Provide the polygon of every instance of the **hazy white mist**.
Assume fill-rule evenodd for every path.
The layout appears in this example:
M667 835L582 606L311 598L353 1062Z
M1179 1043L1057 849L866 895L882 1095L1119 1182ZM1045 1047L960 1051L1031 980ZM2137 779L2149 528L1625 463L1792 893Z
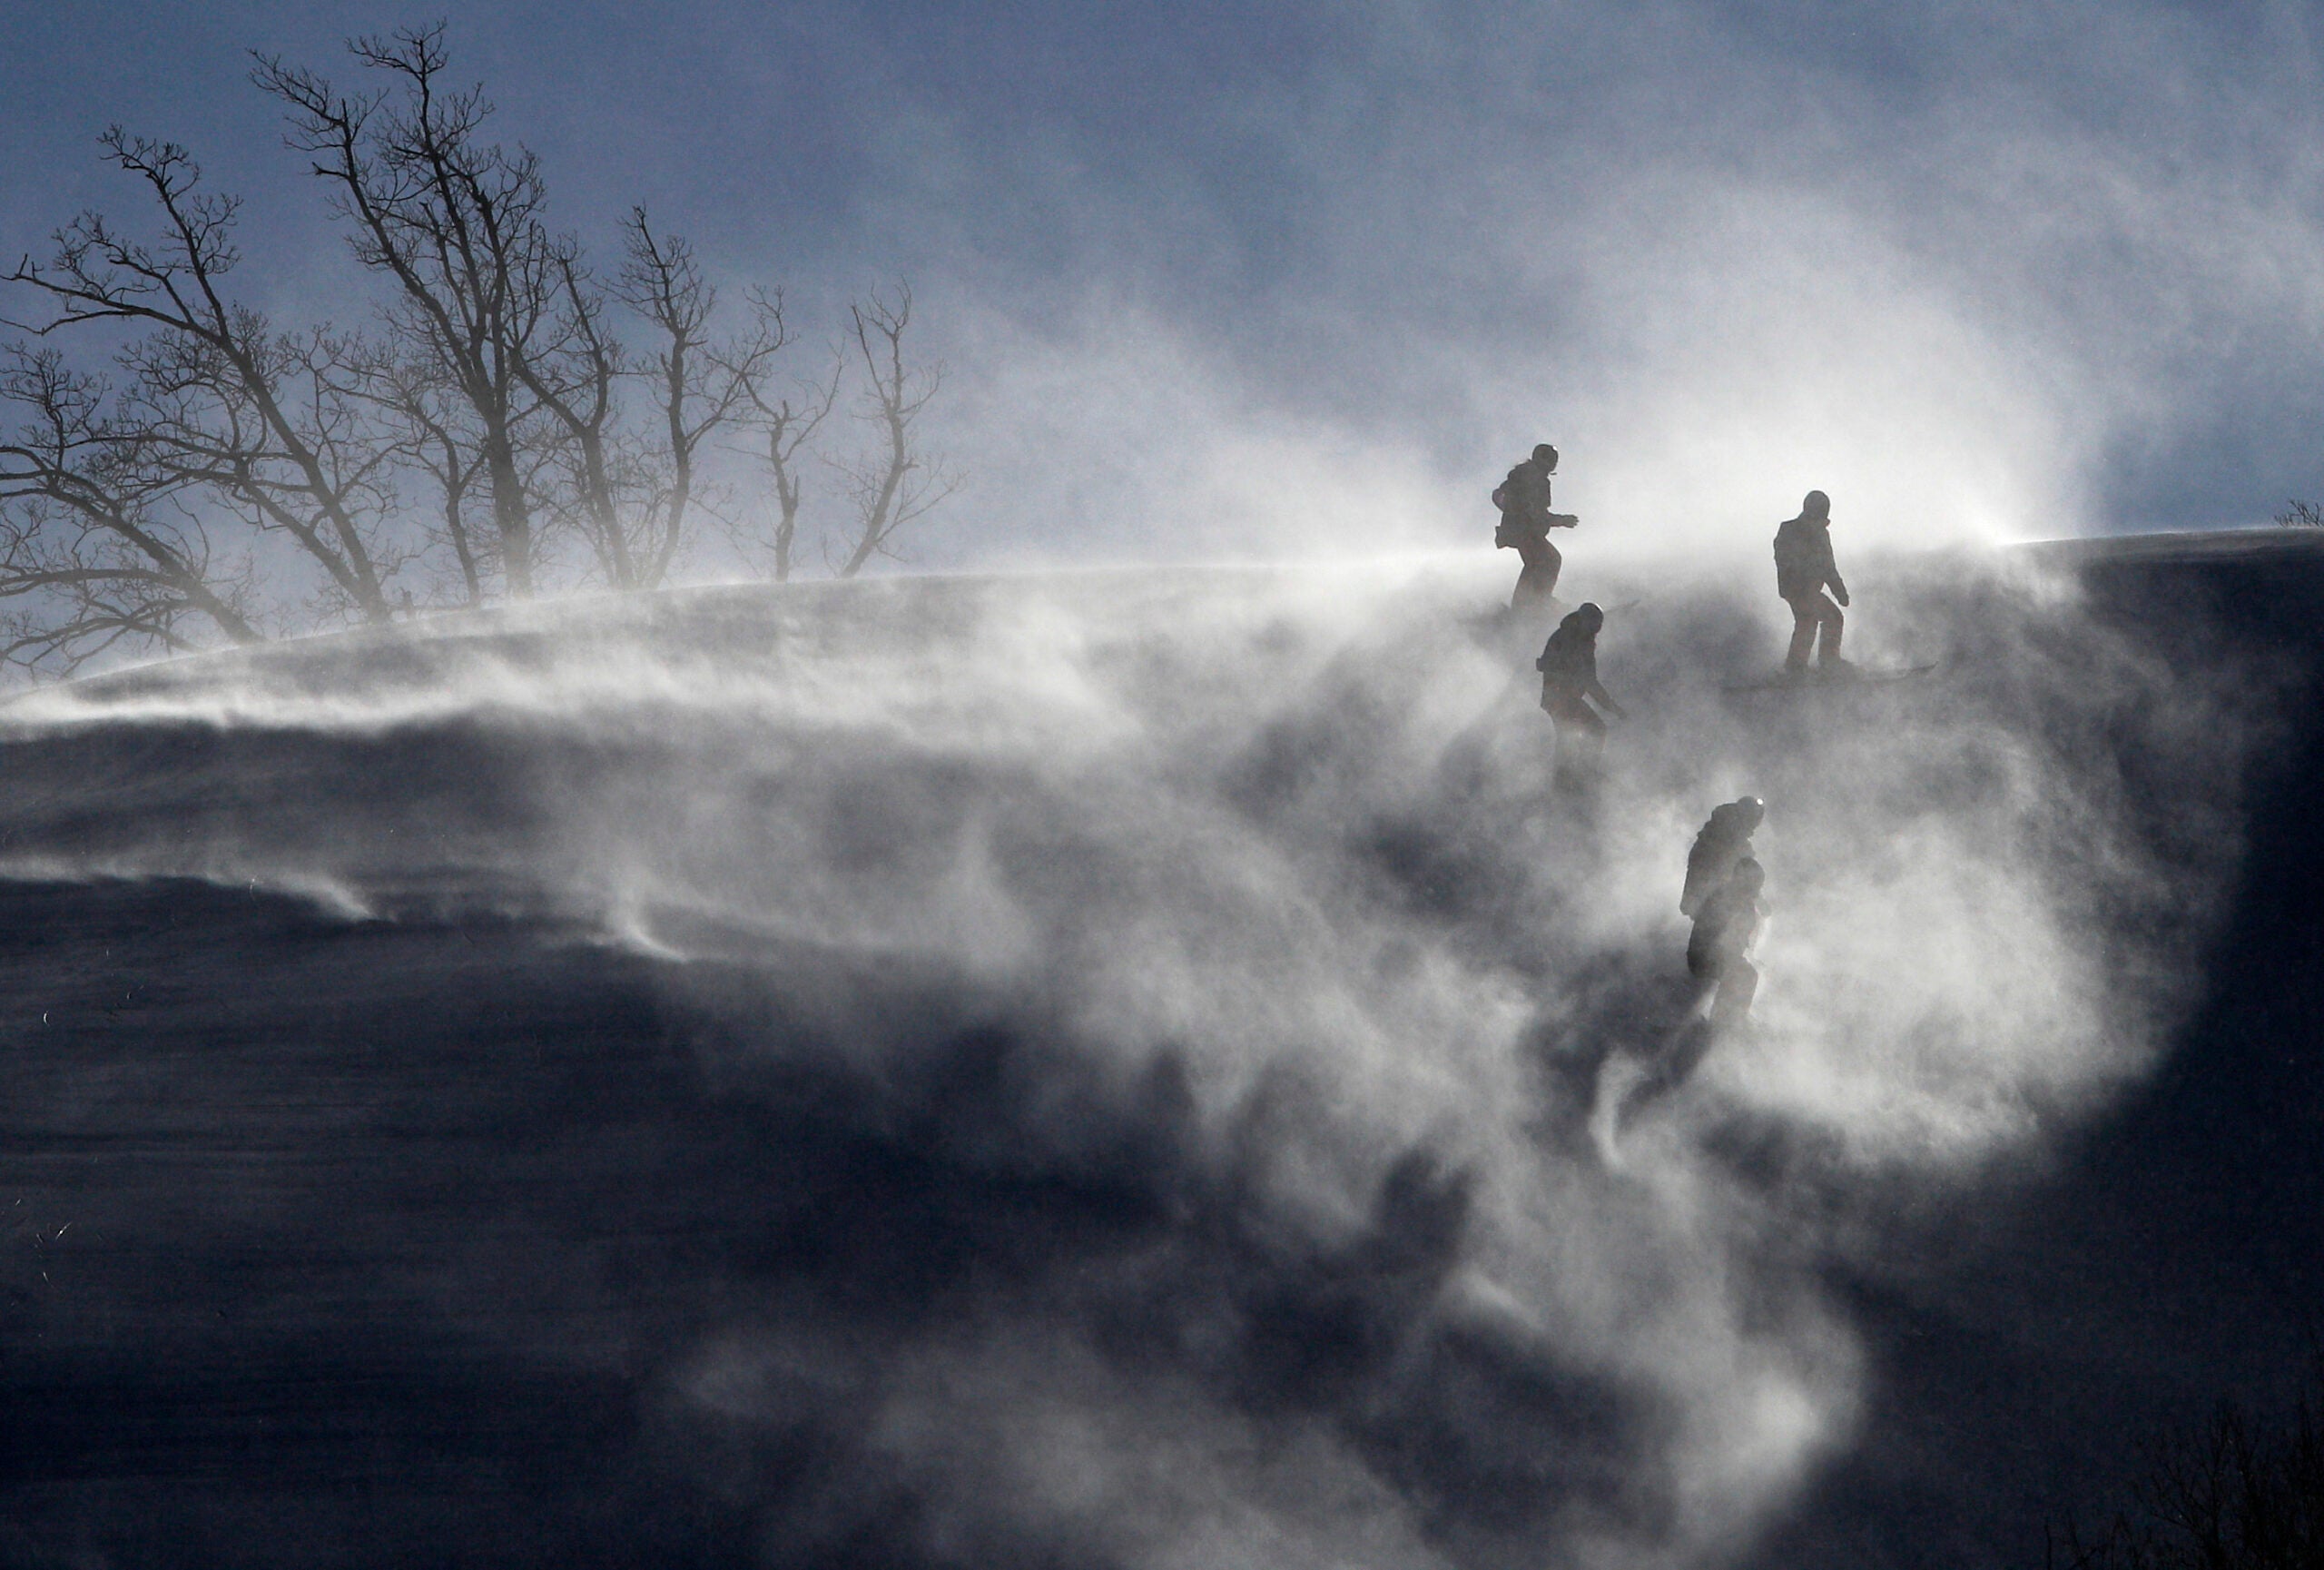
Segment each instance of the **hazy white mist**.
M1114 573L615 600L211 660L30 695L6 715L19 746L93 749L70 797L26 786L11 843L80 847L11 857L11 876L182 874L305 892L355 919L499 910L547 913L658 960L706 1074L743 1098L770 1066L815 1062L855 1075L866 1111L968 1174L1026 1183L1120 1170L1173 1218L1134 1245L1046 1243L1048 1264L931 1305L911 1334L854 1324L813 1278L729 1291L724 1321L657 1372L674 1433L788 1435L850 1459L817 1521L784 1518L770 1563L908 1496L935 1553L1080 1552L1121 1564L1716 1565L1848 1439L1868 1389L1846 1308L1817 1283L1825 1263L1878 1264L1916 1216L2029 1169L2150 1062L2180 1005L2232 835L2242 742L2218 695L2081 622L2069 595L1967 555L1866 578L1857 596L1868 647L1962 658L1946 682L1823 694L1824 706L1719 692L1733 672L1768 662L1783 628L1713 570L1682 575L1608 624L1602 669L1633 710L1595 805L1551 789L1549 729L1487 611L1502 586L1462 560L1317 571ZM1687 1003L1676 897L1688 841L1713 804L1747 788L1767 796L1770 923L1757 1023L1673 1088L1618 1106L1659 1062ZM1349 1352L1269 1326L1318 1291L1355 1329ZM997 1041L990 1079L957 1080L960 1042ZM2132 798L2160 780L2175 795L2167 836ZM1626 604L1622 578L1578 571L1575 590Z
M40 690L0 711L8 740L92 763L16 793L0 871L15 877L189 876L305 893L353 920L514 910L664 963L672 1019L737 1097L785 1061L841 1065L873 1121L921 1127L961 1171L1035 1179L1119 1168L1167 1220L1137 1248L1054 1249L882 1341L806 1281L734 1300L655 1380L677 1454L714 1471L720 1435L793 1436L847 1459L846 1478L765 1550L780 1565L904 1496L934 1555L1043 1552L1132 1565L1710 1566L1733 1556L1850 1437L1870 1376L1824 1265L1878 1259L1915 1215L2037 1166L2160 1051L2233 850L2251 703L2083 622L2071 593L1975 545L2143 524L2254 523L2310 478L2315 339L2324 309L2310 36L2294 7L2221 22L2166 5L1832 10L1379 4L1302 12L1323 44L1154 112L978 84L934 94L835 49L828 132L852 173L778 246L779 216L716 224L704 245L730 282L784 271L809 302L904 272L950 379L928 432L971 477L906 548L927 568L1172 564L1111 572L653 596L457 618ZM1537 439L1562 447L1568 598L1606 602L1605 679L1633 709L1595 805L1556 794L1522 640L1492 628L1514 563L1486 558L1493 482ZM1672 1089L1640 1097L1685 1002L1677 895L1688 839L1717 802L1762 794L1770 922L1756 1025ZM1719 691L1781 647L1766 539L1810 486L1830 492L1860 655L1947 663L1946 678L1787 706ZM1285 1374L1273 1304L1333 1303L1355 1349L1321 1374ZM981 1032L1004 1043L980 1100L941 1105L948 1052ZM148 739L200 741L208 773Z
M1828 490L1854 538L1910 545L2265 522L2289 491L2319 487L2304 447L2324 293L2311 39L2293 7L2212 25L2174 6L1792 9L1659 4L1641 7L1386 5L1339 9L1326 44L1186 136L1122 160L1071 118L921 115L892 143L862 210L864 232L930 257L958 380L942 424L979 481L923 546L931 561L1275 555L1482 539L1498 474L1538 439L1559 442L1581 549L1684 551L1764 535L1811 486Z

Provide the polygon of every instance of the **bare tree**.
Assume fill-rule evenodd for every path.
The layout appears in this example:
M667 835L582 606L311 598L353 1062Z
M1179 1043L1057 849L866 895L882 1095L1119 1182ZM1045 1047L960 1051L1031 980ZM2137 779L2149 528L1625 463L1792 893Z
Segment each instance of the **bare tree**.
M734 421L784 341L760 318L738 338L714 341L709 332L717 296L683 238L655 232L641 205L624 222L625 260L611 292L652 330L652 347L642 359L633 356L607 328L602 302L573 258L561 264L565 352L528 357L519 370L541 407L555 419L570 448L568 509L593 549L602 576L618 589L651 588L665 583L687 542L703 499L698 464L703 445L718 429ZM630 380L645 384L650 411L640 429L624 421L618 405L619 390Z
M547 499L550 509L584 536L608 585L625 590L645 587L622 503L625 482L630 480L615 420L615 387L626 371L625 349L605 331L603 302L585 277L576 255L560 256L556 267L561 301L560 331L552 352L527 353L514 361L518 378L548 417L562 450L564 484Z
M960 478L948 470L941 458L921 453L914 426L942 382L942 367L911 368L902 343L911 319L913 301L908 286L899 283L891 298L877 292L850 307L853 335L868 380L856 416L875 429L874 445L870 454L837 463L857 506L855 536L836 572L842 578L853 578L874 555L894 556L889 541L960 487Z
M0 599L9 606L0 621L0 660L34 675L64 675L123 643L182 651L201 646L201 625L235 643L253 643L262 637L251 615L251 575L247 560L230 568L214 558L200 510L186 505L189 484L168 462L154 462L152 443L137 424L115 420L109 408L111 389L103 379L67 370L58 351L11 348L0 363L0 400L19 410L21 422L0 439Z
M752 336L717 346L707 334L716 298L684 242L652 230L641 207L625 222L625 261L610 293L652 328L654 349L637 364L607 319L607 298L585 266L577 242L547 227L545 189L534 154L484 143L489 108L478 90L448 91L442 25L353 44L358 61L396 81L396 94L346 98L320 75L261 57L254 79L290 108L293 146L314 156L313 172L333 184L335 210L351 223L357 258L393 278L400 297L389 324L461 399L496 525L497 553L510 594L522 597L535 590L540 521L568 524L586 543L599 575L614 588L646 588L665 581L689 537L703 496L696 464L703 442L743 406L744 388L775 350ZM438 489L468 474L447 441L454 428L439 417L424 440ZM643 427L624 420L622 388L640 378L651 383L653 418ZM446 492L448 527L475 478Z
M707 518L749 548L771 545L776 578L793 574L806 459L860 354L865 389L854 411L875 433L861 456L835 462L855 511L845 539L825 541L826 564L851 578L960 484L939 459L921 451L918 421L941 383L941 368L910 362L912 296L904 286L855 303L826 377L776 377L793 338L779 290L754 290L737 330L719 326L718 294L689 244L631 211L618 270L601 282L575 240L548 227L545 183L533 153L488 141L482 91L451 85L442 24L350 43L376 90L349 95L317 73L260 55L251 79L286 110L289 142L325 186L356 257L389 291L375 329L281 328L230 296L223 281L238 264L235 199L206 191L183 147L107 132L107 161L139 180L158 208L157 237L140 241L91 212L55 232L54 252L0 277L33 307L0 322L40 337L85 329L123 336L112 378L83 373L48 347L0 346L0 410L20 418L0 449L0 662L43 673L70 670L111 648L254 641L273 618L391 620L420 582L433 603L530 597L581 547L591 575L621 590L668 583ZM772 535L746 540L705 460L722 429L747 427L773 482ZM256 574L294 560L316 569L295 593Z
M23 261L5 281L32 291L48 308L39 321L11 323L41 335L93 323L151 330L124 351L126 415L141 423L140 454L176 480L200 488L257 529L284 534L326 574L330 601L368 620L386 620L390 613L383 585L396 563L380 558L380 520L388 507L392 447L379 440L345 386L350 343L321 329L297 335L276 333L261 315L226 299L222 281L241 259L231 238L238 201L199 190L199 171L182 146L128 136L116 126L100 139L111 163L143 181L162 211L164 238L153 247L117 232L101 214L85 212L56 234L54 258L44 266Z
M2045 1560L2055 1570L2306 1570L2324 1563L2324 1357L2317 1357L2287 1416L2270 1423L2231 1402L2221 1402L2207 1424L2175 1427L2149 1441L2147 1468L2130 1486L2131 1508L2117 1513L2093 1535L2086 1536L2072 1525L2049 1534Z
M470 411L428 365L390 345L374 349L359 367L352 386L399 427L398 443L437 498L437 518L424 528L429 542L452 553L457 604L473 608L487 603L487 578L498 570L497 542L490 531L479 532L470 516L471 501L489 501L483 451Z
M651 385L662 459L655 489L642 509L642 549L647 588L665 582L692 530L691 512L703 503L698 465L703 446L717 430L738 421L747 408L763 408L758 392L773 361L789 341L778 308L771 313L758 306L766 294L754 291L749 328L722 341L708 336L717 301L688 243L677 236L655 233L642 205L625 222L625 258L615 291L654 331L654 348L642 373Z
M773 576L778 582L790 579L803 494L802 466L806 446L834 408L846 363L843 356L834 351L828 378L819 381L797 379L785 394L772 394L763 373L747 376L739 382L753 409L743 420L762 438L761 455L774 489L776 509L767 543L772 548ZM793 341L784 317L781 290L753 290L750 300L757 328L756 341L765 347L766 361Z
M538 414L527 372L534 358L555 352L571 324L559 312L576 248L546 227L546 189L534 154L481 141L490 107L478 88L448 92L442 80L448 59L441 24L350 44L360 64L389 75L400 96L343 97L320 74L261 55L252 79L286 105L291 123L290 146L312 157L311 172L332 186L334 210L350 224L356 258L391 279L399 294L389 318L394 331L423 350L425 360L459 399L475 428L507 593L527 598L535 590L536 528L521 458L526 423Z

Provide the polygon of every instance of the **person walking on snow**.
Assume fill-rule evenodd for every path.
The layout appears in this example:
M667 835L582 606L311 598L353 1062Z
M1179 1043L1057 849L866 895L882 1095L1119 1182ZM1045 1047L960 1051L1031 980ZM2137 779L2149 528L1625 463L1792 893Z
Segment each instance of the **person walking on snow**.
M1595 643L1604 621L1604 613L1595 603L1586 603L1564 618L1549 638L1536 665L1543 678L1541 706L1556 724L1561 775L1564 772L1569 751L1592 756L1602 744L1606 730L1605 720L1590 706L1591 701L1617 717L1628 717L1600 683L1597 676Z
M1520 614L1548 609L1561 568L1561 556L1547 538L1550 528L1576 527L1577 516L1551 512L1551 479L1560 459L1557 449L1547 443L1537 445L1529 458L1513 467L1492 498L1502 514L1495 536L1496 548L1516 549L1523 565L1510 605L1512 611Z
M1787 674L1805 673L1811 644L1817 647L1819 668L1838 675L1854 667L1840 654L1844 620L1841 608L1849 603L1848 592L1837 568L1829 537L1830 499L1820 490L1812 490L1805 497L1800 515L1779 525L1774 542L1778 593L1794 612L1795 626L1785 665Z

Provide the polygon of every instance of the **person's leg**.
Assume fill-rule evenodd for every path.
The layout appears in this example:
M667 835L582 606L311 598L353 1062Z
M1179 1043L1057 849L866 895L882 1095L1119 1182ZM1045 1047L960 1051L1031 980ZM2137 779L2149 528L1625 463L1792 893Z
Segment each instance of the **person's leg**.
M1581 696L1560 693L1551 712L1561 736L1570 733L1593 746L1603 743L1607 727L1603 720Z
M1561 555L1545 539L1536 538L1528 540L1519 548L1523 564L1511 603L1513 609L1521 612L1547 607L1551 600L1561 568Z
M1739 955L1727 959L1721 967L1717 993L1710 1012L1713 1022L1722 1027L1737 1024L1748 1016L1755 996L1758 975L1755 967Z
M1802 598L1787 601L1795 615L1795 625L1786 660L1786 669L1793 671L1806 670L1819 625L1818 615L1813 601Z
M1845 618L1839 607L1826 594L1819 591L1817 599L1817 608L1819 623L1818 658L1821 663L1831 664L1839 661Z
M1556 726L1555 769L1561 782L1571 783L1584 776L1599 761L1606 731L1604 721L1577 695L1559 694L1549 708Z
M1696 936L1689 942L1687 957L1688 968L1692 983L1689 1013L1690 1017L1708 1021L1714 1015L1721 980L1722 961L1714 945L1699 941L1703 935L1699 928Z

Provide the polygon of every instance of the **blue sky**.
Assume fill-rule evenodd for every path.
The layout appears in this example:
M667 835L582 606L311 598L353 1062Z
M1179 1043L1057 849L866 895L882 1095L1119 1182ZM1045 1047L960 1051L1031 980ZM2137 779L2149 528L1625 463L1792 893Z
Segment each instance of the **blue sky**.
M819 337L851 291L909 276L950 379L936 432L973 481L922 540L926 566L1481 543L1499 470L1542 436L1566 450L1564 499L1600 546L1663 548L1758 538L1817 484L1859 538L1898 540L2260 522L2289 496L2324 493L2319 333L2324 320L2316 7L2059 3L1916 5L1116 4L725 4L688 6L478 5L450 16L456 73L486 83L505 135L543 154L559 220L609 253L612 222L635 200L695 240L724 280L784 281ZM435 11L257 3L163 6L68 2L0 14L0 242L21 252L83 204L140 212L92 154L106 123L187 142L216 184L246 196L244 293L282 317L360 317L369 299L244 70L252 47L351 76L341 38L434 19Z

